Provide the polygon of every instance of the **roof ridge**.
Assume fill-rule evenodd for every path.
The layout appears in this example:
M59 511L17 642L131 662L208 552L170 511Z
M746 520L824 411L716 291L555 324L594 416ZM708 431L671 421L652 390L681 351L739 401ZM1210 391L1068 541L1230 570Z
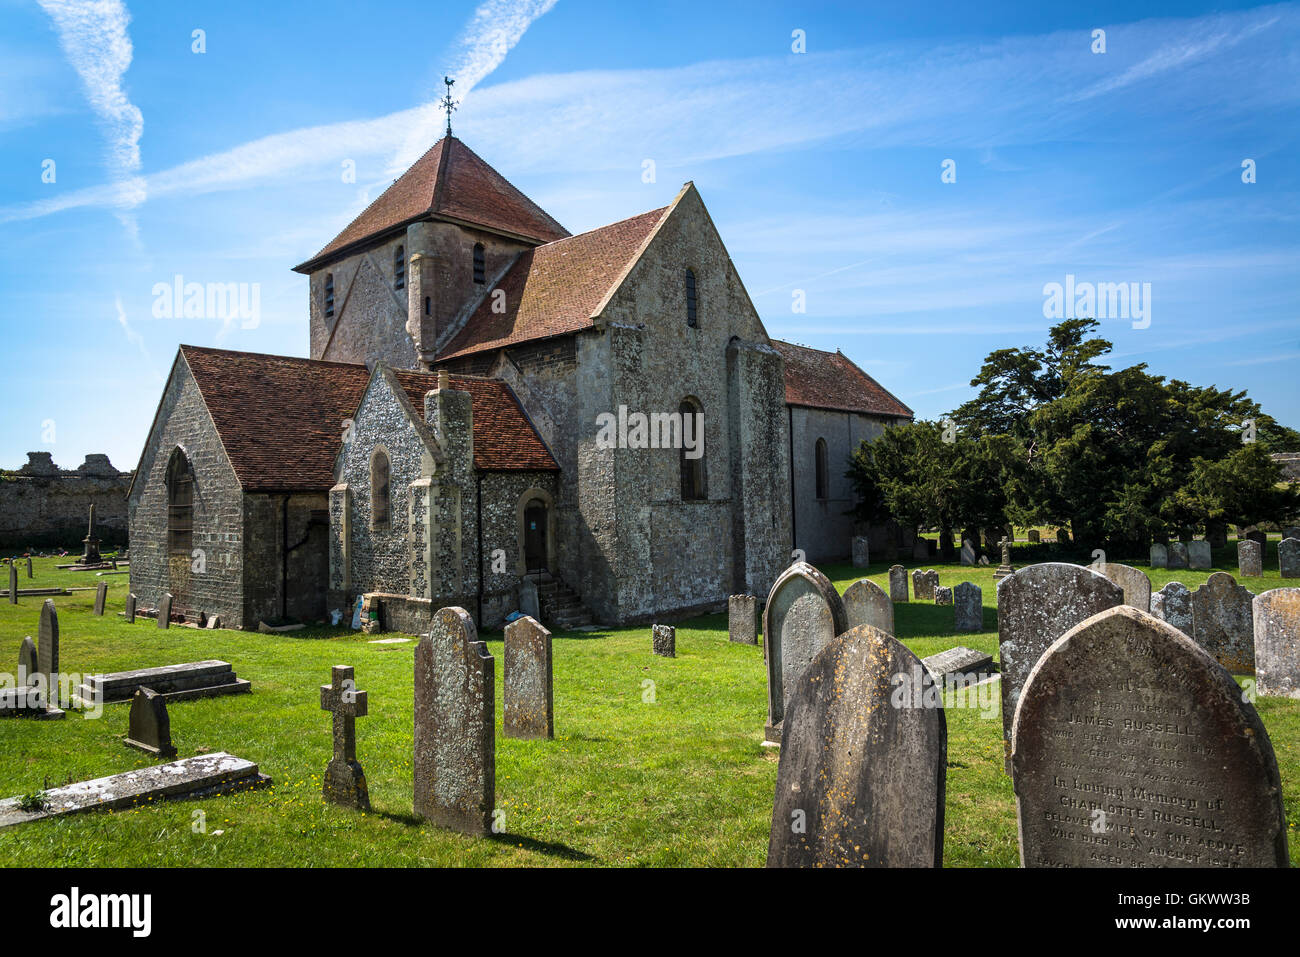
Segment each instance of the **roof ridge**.
M671 207L671 203L663 206L627 216L581 232L543 243L524 251L521 255L551 247L576 239L586 237L605 229L611 228L648 215L656 213L661 214Z
M182 351L187 350L271 359L353 368L358 367L365 367L365 363L352 363L336 360L316 359L308 357L281 355L283 354L257 352L245 350L234 350L211 346L201 346L182 343L177 347Z

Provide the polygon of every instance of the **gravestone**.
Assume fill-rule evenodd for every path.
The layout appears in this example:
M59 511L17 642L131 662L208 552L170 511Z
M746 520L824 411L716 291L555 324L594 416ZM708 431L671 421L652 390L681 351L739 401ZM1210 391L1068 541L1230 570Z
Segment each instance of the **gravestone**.
M1227 528L1225 523L1218 522L1207 523L1206 537L1210 544L1212 549L1222 549L1227 547Z
M1023 867L1083 867L1288 866L1286 823L1277 763L1265 727L1230 675L1181 632L1139 609L1123 606L1095 615L1069 630L1035 665L1015 713L1012 760Z
M1300 540L1289 538L1279 543L1278 548L1280 578L1300 578Z
M1226 572L1216 572L1192 593L1193 639L1224 667L1234 674L1254 674L1255 668L1252 603L1254 594Z
M331 671L331 684L320 687L320 707L332 715L333 754L323 779L323 798L327 802L366 811L370 809L367 783L364 771L356 758L355 718L368 715L368 692L356 689L353 666L335 665Z
M251 682L238 678L231 665L225 661L209 659L200 661L121 672L87 675L76 690L75 696L88 705L95 702L105 704L129 700L139 688L147 687L170 701L187 700L251 692Z
M531 578L524 577L521 582L519 596L519 611L525 616L540 620L540 606L537 585Z
M970 582L962 582L953 589L955 628L956 632L978 632L983 630L982 588Z
M1193 570L1209 570L1212 566L1211 544L1206 540L1193 540L1187 544L1188 550L1189 568Z
M1056 531L1056 539L1057 543L1066 544L1070 542L1069 530L1064 527L1059 527Z
M1180 570L1189 568L1189 552L1186 543L1180 541L1170 542L1168 553L1167 569L1171 570Z
M976 554L974 546L969 539L962 541L960 556L960 563L964 566L974 566L976 562Z
M1177 581L1168 583L1151 597L1151 613L1179 630L1189 637L1193 635L1192 597L1189 588Z
M868 567L870 563L869 559L870 553L868 536L854 536L852 540L852 565L856 568L864 568Z
M912 557L914 561L922 562L926 560L930 557L930 548L928 539L918 535L914 540L912 546Z
M765 743L779 743L786 703L797 680L818 652L847 629L847 614L843 601L829 580L817 568L800 561L788 567L774 583L768 595L763 621L765 663L767 669L768 717L765 729Z
M174 758L177 753L171 738L169 717L164 697L147 688L141 688L136 691L132 699L129 717L129 731L124 743L129 746L161 758Z
M728 619L729 641L751 645L757 644L758 611L756 595L730 595L728 601Z
M25 636L20 645L17 676L18 686L23 687L28 686L33 676L40 673L39 654L35 643L30 636Z
M1068 563L1044 563L1025 567L1000 582L997 587L997 601L1005 768L1010 773L1010 751L1012 724L1020 694L1032 668L1050 645L1075 625L1093 615L1123 602L1123 591L1119 586L1092 569Z
M986 652L982 652L959 645L923 659L922 663L933 677L935 682L942 685L972 684L984 679L994 672L992 656Z
M125 607L125 619L127 623L133 623L136 617L137 597L134 593L129 593L126 600Z
M79 564L86 565L98 564L103 561L98 547L100 540L95 535L95 506L93 502L89 507L89 520L87 536L83 540L84 549Z
M97 586L93 609L94 616L103 616L105 612L106 599L108 586L106 582L100 582Z
M1164 544L1156 543L1151 546L1150 551L1149 566L1154 569L1157 568L1164 569L1168 567L1168 549Z
M504 635L504 653L503 732L506 736L521 739L550 739L554 737L553 716L552 645L550 632L532 617L524 616L506 625Z
M845 632L821 649L794 685L783 730L767 862L769 867L940 867L942 863L947 734L940 690L917 656L893 636L863 624ZM903 685L895 686L898 674L908 677Z
M1255 641L1257 690L1260 695L1300 698L1300 588L1288 587L1269 590L1255 597L1253 601L1253 628Z
M44 677L48 708L56 709L60 706L59 687L59 626L57 614L53 600L47 598L42 606L38 629L38 670Z
M1011 557L1010 559L1012 540L1004 537L1000 543L1001 551L1001 563L994 573L994 578L999 581L1002 579L1015 574L1015 570L1011 563Z
M900 565L892 565L889 570L889 591L892 602L905 603L909 601L908 594L908 584L906 570Z
M1283 532L1283 539L1300 539L1300 527L1287 527ZM30 568L30 558L29 561L28 559Z
M869 579L863 578L850 585L843 595L843 602L847 618L847 627L851 628L863 624L875 627L888 634L894 634L894 608L888 594L878 585Z
M1249 531L1245 534L1245 538L1258 544L1261 550L1261 555L1266 550L1267 540L1267 533L1257 529Z
M361 616L364 603L364 599L362 595L357 595L354 602L353 609L353 614L350 626L353 630L360 630L362 627L362 620Z
M1262 577L1262 548L1255 541L1239 541L1237 547L1239 576L1244 577Z
M654 655L671 658L675 658L675 626L659 624L652 624L652 648Z
M31 557L26 557L26 574L28 579L33 579L33 563Z
M932 569L927 571L916 569L912 572L912 593L915 600L933 601L935 590L939 582L939 576L937 571Z
M434 613L431 630L420 639L415 651L414 813L435 824L479 837L491 833L495 796L495 721L494 662L484 643L478 640L474 622L462 607L446 607Z
M157 627L161 629L168 629L170 626L170 622L173 599L172 593L168 592L163 595L157 611Z
M1144 611L1150 611L1151 583L1146 574L1134 567L1117 563L1108 562L1095 565L1096 570L1119 586L1124 591L1124 603Z
M1029 529L1027 532L1027 540L1029 543L1036 544L1040 543L1041 539L1040 533L1038 529Z
M939 586L934 589L934 596L933 600L936 606L951 606L954 602L953 592L952 588L944 586Z
M18 604L18 580L16 563L10 562L8 569L8 577L9 581L8 588L8 599L11 604Z

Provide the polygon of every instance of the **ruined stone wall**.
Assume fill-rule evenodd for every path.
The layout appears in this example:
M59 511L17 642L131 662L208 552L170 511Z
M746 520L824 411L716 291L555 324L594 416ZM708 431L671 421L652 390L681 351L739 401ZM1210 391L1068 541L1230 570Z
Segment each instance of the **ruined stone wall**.
M128 540L127 493L133 473L118 471L103 454L89 454L78 469L62 469L54 465L50 452L28 452L29 462L17 470L0 470L0 550L11 551L63 548L79 554L87 529L90 504L96 505L96 534L103 548L126 545Z
M130 587L143 607L156 607L164 592L171 591L175 597L174 609L196 617L199 612L221 615L225 627L246 627L243 598L244 514L243 494L185 360L178 357L163 395L156 421L149 435L128 502L130 517ZM168 556L166 475L170 457L178 447L185 451L194 475L193 544L201 556Z
M808 561L815 562L848 559L851 555L851 542L854 532L854 520L845 513L855 505L856 499L851 482L846 476L849 460L861 442L873 440L885 430L888 420L855 413L792 406L795 516L794 521L794 545L805 552ZM827 453L829 497L820 500L816 493L816 443L819 438L826 441Z

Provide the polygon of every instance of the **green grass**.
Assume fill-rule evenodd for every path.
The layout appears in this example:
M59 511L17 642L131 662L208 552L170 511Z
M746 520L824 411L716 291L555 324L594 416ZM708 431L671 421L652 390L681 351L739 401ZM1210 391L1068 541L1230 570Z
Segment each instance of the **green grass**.
M345 629L317 628L282 635L156 627L150 619L127 625L118 615L126 594L125 576L110 579L109 614L92 616L93 591L58 598L63 671L89 673L221 657L252 682L254 694L177 703L169 707L173 737L181 757L222 749L257 762L276 782L269 790L194 802L166 802L132 810L52 819L0 830L0 857L12 866L318 866L515 865L682 866L761 866L765 860L778 754L760 745L766 708L762 649L727 642L725 615L700 617L678 626L676 660L652 656L648 626L554 637L556 740L525 743L497 735L497 804L505 813L505 834L473 840L420 823L411 815L412 663L414 644L376 645ZM1017 866L1015 802L1002 763L1000 715L950 708L945 863L951 866ZM128 705L118 703L94 721L72 713L61 722L0 721L4 795L14 795L150 765L148 757L123 745ZM339 663L355 665L359 687L369 692L369 716L358 720L358 757L367 773L373 811L366 815L322 803L319 780L330 755L330 718L319 709L318 688ZM922 657L958 644L997 652L993 569L936 565L945 586L969 579L984 588L986 630L977 634L952 634L952 609L917 603L896 606L896 629ZM1300 702L1263 699L1258 707L1278 753L1290 826L1300 821ZM0 603L0 652L14 659L23 634L35 635L41 598ZM37 559L37 582L95 584L95 574L55 571L62 559ZM823 567L842 591L859 575L846 564ZM502 645L500 632L484 635L496 660L499 722ZM1155 572L1157 585L1174 577L1195 588L1206 572ZM888 568L883 562L867 571L884 585ZM1267 578L1245 581L1258 591L1281 583ZM1292 861L1300 865L1300 838L1292 831ZM654 704L643 702L645 681L654 681ZM206 833L192 827L197 811L206 815Z

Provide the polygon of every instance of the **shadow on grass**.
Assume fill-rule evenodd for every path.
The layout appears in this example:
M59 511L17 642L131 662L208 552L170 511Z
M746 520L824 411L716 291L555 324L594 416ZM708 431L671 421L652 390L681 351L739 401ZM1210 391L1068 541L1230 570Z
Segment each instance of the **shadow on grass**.
M506 832L489 835L488 839L498 843L505 844L553 857L571 861L587 861L596 860L593 856L562 843L541 841L522 835Z

